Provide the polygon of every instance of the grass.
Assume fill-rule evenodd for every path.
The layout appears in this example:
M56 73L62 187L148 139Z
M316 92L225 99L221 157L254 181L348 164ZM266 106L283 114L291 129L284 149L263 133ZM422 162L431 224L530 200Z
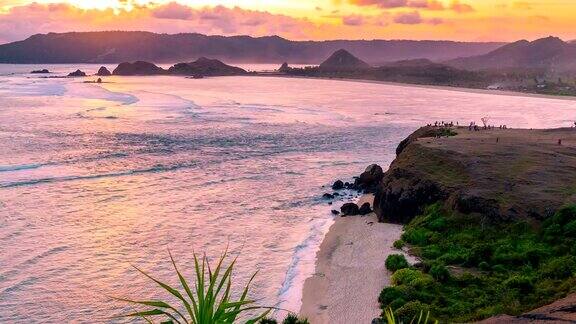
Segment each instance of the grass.
M415 254L422 258L424 266L420 269L405 268L396 271L392 278L395 286L384 288L379 298L383 310L392 307L401 319L408 322L421 311L430 311L432 316L442 321L455 322L466 322L479 320L501 313L516 315L547 304L576 290L576 206L565 207L549 219L537 225L520 222L493 224L477 216L461 215L445 212L439 204L428 207L425 212L407 225L402 238Z
M235 300L232 296L232 274L236 260L235 258L225 269L223 264L227 257L227 251L218 260L216 268L212 269L205 255L201 259L194 252L194 268L196 277L193 289L179 270L171 254L170 258L181 286L179 290L166 284L154 278L139 268L135 267L138 271L161 287L171 298L175 297L179 303L178 307L163 300L136 300L121 298L114 299L144 307L144 309L133 313L122 315L117 317L141 318L149 323L153 323L151 319L159 319L164 323L193 324L223 324L237 322L242 315L256 311L262 311L259 314L242 322L250 324L259 322L267 316L273 308L257 306L254 300L248 298L250 285L256 275L254 274L244 288L240 297Z

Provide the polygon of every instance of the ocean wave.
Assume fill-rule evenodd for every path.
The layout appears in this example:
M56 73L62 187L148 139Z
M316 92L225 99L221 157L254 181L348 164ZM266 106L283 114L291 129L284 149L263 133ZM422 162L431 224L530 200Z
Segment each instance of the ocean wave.
M45 164L24 164L22 165L15 165L1 166L0 164L0 172L4 172L17 171L23 170L36 169L41 167Z

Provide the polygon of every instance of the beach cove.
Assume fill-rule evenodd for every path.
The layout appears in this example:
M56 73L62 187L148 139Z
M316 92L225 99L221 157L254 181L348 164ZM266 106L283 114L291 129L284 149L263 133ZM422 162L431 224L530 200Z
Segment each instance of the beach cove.
M120 312L121 305L107 303L103 295L121 291L128 295L141 291L152 294L154 287L129 268L131 263L170 279L171 273L167 252L169 247L182 265L191 265L191 248L217 256L230 242L233 252L242 252L238 280L246 280L252 269L263 269L255 281L255 294L263 297L263 303L299 311L304 281L314 273L316 252L333 220L330 206L321 196L336 178L350 178L371 163L391 164L397 144L419 126L438 119L468 122L488 115L500 123L522 127L559 127L570 123L576 111L571 101L471 93L413 87L324 80L306 80L254 77L229 77L194 80L168 76L150 77L109 77L104 84L86 84L74 79L39 79L21 71L12 75L11 66L2 66L0 118L1 158L0 238L8 250L0 259L7 267L1 272L0 320L19 321L24 304L29 315L44 321L70 321L87 317L103 320L98 313ZM353 256L345 245L337 245L334 255L348 263ZM353 227L355 235L364 235L367 217ZM48 68L67 75L78 66L60 66ZM30 292L50 303L32 303ZM389 228L373 233L387 240ZM95 73L99 66L81 66L88 73ZM544 108L559 112L550 118ZM85 294L89 282L95 293ZM374 300L366 309L378 310ZM29 66L26 71L41 67Z

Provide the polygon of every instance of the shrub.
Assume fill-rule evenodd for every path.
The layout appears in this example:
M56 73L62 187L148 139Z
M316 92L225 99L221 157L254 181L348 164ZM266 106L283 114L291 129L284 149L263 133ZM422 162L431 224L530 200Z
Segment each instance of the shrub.
M407 242L411 244L418 245L425 245L429 242L429 238L431 235L430 231L426 229L422 228L408 228L402 236L402 239Z
M576 237L576 220L575 220L565 225L564 229L564 233L566 236L575 237Z
M299 319L298 316L297 316L293 314L289 314L283 321L282 323L285 324L309 324L308 320L306 319Z
M401 239L400 240L396 240L393 244L394 248L399 249L399 250L403 248L405 246L405 242Z
M378 299L379 303L383 304L384 305L389 305L393 302L398 299L402 299L407 298L409 297L404 288L405 287L394 286L392 287L387 287L382 290L380 294Z
M554 259L546 263L543 267L541 273L544 278L561 279L565 279L572 276L576 270L576 257L572 256L566 256Z
M414 320L417 320L421 314L425 314L430 312L430 306L422 303L418 301L412 301L407 303L403 306L396 310L395 314L400 322L409 323Z
M508 278L510 279L505 280L503 284L507 287L513 289L517 289L522 293L528 293L532 291L534 287L532 281L529 277L519 275L515 275Z
M480 262L478 266L480 270L485 271L489 271L490 269L490 264L484 261L485 262Z
M262 319L259 323L260 324L278 324L278 323L275 319L266 318Z
M417 279L421 278L425 275L421 272L422 271L405 268L397 271L393 274L392 279L391 277L392 281L395 285L409 285L414 281Z
M444 282L450 279L450 273L449 271L444 265L440 264L437 264L432 266L429 272L430 275L436 280L440 282Z
M387 269L393 272L395 272L401 269L407 268L410 266L409 265L404 255L398 254L392 254L394 255L389 255L386 260L385 265Z

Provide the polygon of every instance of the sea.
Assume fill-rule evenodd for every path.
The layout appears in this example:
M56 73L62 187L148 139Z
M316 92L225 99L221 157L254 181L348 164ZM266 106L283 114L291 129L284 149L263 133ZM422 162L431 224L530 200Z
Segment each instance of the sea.
M172 76L105 77L102 84L87 83L97 78L51 78L28 72L45 67L53 72L47 76L62 76L79 69L94 75L100 65L73 65L0 65L0 323L114 323L127 322L113 317L140 309L112 298L149 299L169 298L163 290L135 269L134 265L156 278L177 287L179 282L169 258L170 252L184 275L194 283L194 254L216 262L221 254L228 250L227 264L237 257L232 283L237 295L257 270L250 295L258 304L298 312L301 302L303 282L314 273L315 254L334 219L330 211L357 197L348 191L332 202L322 198L336 179L350 180L374 162L386 168L394 158L397 144L421 125L444 121L466 125L487 116L491 124L519 128L571 127L576 119L576 100L509 95L400 85L331 80L253 76L194 79ZM245 65L249 70L271 70L273 66Z

